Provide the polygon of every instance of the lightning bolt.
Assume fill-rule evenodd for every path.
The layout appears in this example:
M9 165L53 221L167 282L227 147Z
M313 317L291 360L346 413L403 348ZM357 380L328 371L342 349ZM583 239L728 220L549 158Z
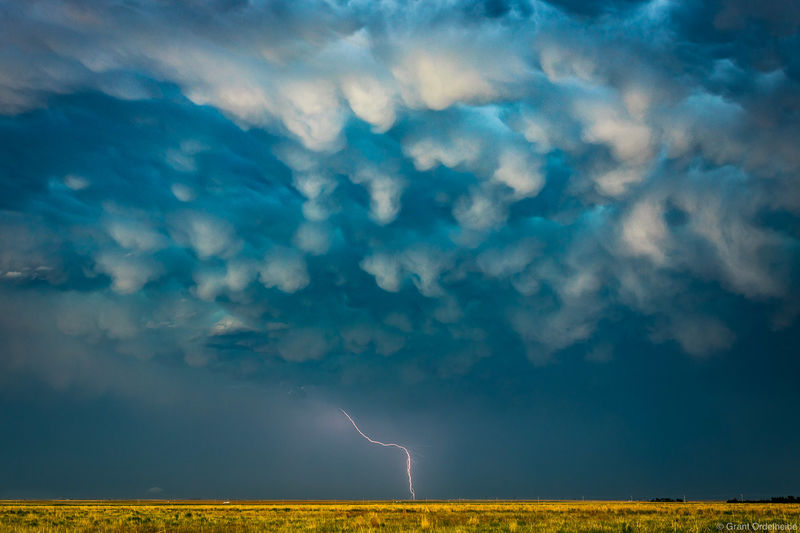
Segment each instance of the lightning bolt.
M340 410L348 419L359 434L365 439L371 443L380 445L386 447L393 447L401 449L406 455L407 461L406 461L409 490L413 501L415 499L415 493L413 488L413 484L411 468L411 456L409 450L405 447L401 445L393 443L385 443L372 439L362 432L349 414L341 408Z

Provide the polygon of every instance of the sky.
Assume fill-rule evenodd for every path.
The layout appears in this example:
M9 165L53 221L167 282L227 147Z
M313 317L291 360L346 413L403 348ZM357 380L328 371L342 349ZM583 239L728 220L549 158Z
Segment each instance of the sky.
M367 436L409 447L417 498L727 498L798 494L800 305L800 1L567 0L297 1L0 1L0 453L0 498L408 499L403 451L372 445L357 434L339 409L347 410Z

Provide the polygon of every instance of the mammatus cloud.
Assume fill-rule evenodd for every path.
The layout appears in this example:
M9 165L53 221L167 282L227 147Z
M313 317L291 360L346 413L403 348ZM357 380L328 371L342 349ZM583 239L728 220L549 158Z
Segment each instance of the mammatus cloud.
M173 221L173 240L193 250L197 257L201 260L206 260L215 256L223 257L234 253L239 242L234 234L233 227L226 221L220 218L202 213L190 212L176 214Z
M309 277L304 259L300 253L287 248L288 249L275 249L268 252L259 270L259 279L264 286L269 288L275 287L284 292L292 293L305 287L309 284Z
M368 76L352 76L343 78L341 85L341 92L355 115L359 118L372 125L374 133L383 133L393 125L396 119L395 106L395 96L388 87L376 79Z
M588 362L613 361L613 330L627 327L619 316L636 316L638 338L696 356L723 353L738 342L731 316L716 312L720 300L763 306L780 324L793 324L800 206L797 101L797 11L743 3L613 2L603 8L579 8L575 2L509 2L497 9L475 2L340 4L306 1L281 4L217 3L189 8L146 3L96 5L48 1L29 4L1 4L0 148L0 285L15 298L36 294L36 306L69 300L76 309L48 330L53 346L63 336L74 349L54 357L68 358L84 344L142 357L181 357L193 365L230 364L246 352L256 366L276 358L293 363L357 365L377 355L409 380L462 375L485 358L526 357L537 365L553 363L567 349L585 350Z
M402 182L398 179L374 169L364 169L355 173L351 178L354 183L364 185L369 192L370 200L370 215L373 221L381 225L390 224L397 216L401 207Z
M161 266L150 258L136 255L130 252L123 252L105 251L95 257L97 271L107 274L112 279L111 288L121 294L129 294L139 291L147 282L156 278L162 271Z
M683 350L692 355L703 356L729 348L734 341L735 337L734 333L715 318L703 316L690 315L682 318L675 318L672 322L653 332L653 339L656 341L664 339L676 339Z

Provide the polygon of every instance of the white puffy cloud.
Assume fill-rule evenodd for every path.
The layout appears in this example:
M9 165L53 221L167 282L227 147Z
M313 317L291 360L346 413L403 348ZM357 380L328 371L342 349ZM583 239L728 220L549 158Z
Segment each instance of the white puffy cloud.
M707 269L715 259L719 267L720 277L735 291L750 297L778 296L786 284L785 274L769 265L771 260L782 245L782 239L771 231L756 226L752 220L753 198L720 198L719 187L733 180L743 179L741 175L728 169L722 169L705 175L693 173L694 179L707 183L705 187L691 192L684 191L676 197L677 204L689 214L688 227L709 246L711 254L703 259L687 254L685 260L689 262L689 267L696 265Z
M462 227L472 230L486 230L497 227L505 221L507 216L506 207L503 202L492 196L485 190L473 189L469 195L461 197L455 204L453 208L453 215Z
M614 197L622 195L632 186L642 181L645 177L646 170L642 168L621 166L604 172L600 172L592 177L597 186L598 191L605 195Z
M341 81L342 91L349 105L356 116L373 125L375 133L381 133L389 129L394 123L396 119L395 105L395 97L390 87L371 76L350 76Z
M481 154L481 143L476 139L458 136L445 140L426 137L409 142L403 149L412 159L416 168L422 171L429 170L441 164L450 168L456 167L462 164L468 164L476 160Z
M651 128L646 124L624 116L621 112L610 105L599 104L595 102L578 102L574 111L576 118L584 123L583 138L586 142L602 144L608 146L612 154L619 162L631 164L640 164L650 159L653 155L655 138Z
M198 297L208 301L213 300L221 293L226 290L234 293L242 291L255 279L258 270L258 266L252 262L241 260L231 260L226 265L224 271L214 270L202 270L194 274L194 280L196 284L195 290Z
M375 169L364 168L351 175L351 180L355 183L362 184L368 189L370 196L370 216L377 223L383 225L390 223L396 218L401 208L401 196L403 188L402 181Z
M331 245L330 229L318 223L305 222L300 225L295 233L293 240L294 244L300 249L306 252L317 255L326 253Z
M215 336L227 335L252 330L247 324L238 317L226 314L212 325L209 332L210 335Z
M535 197L544 185L544 177L541 173L538 163L526 154L518 150L509 149L502 152L499 159L499 164L493 175L494 180L507 186L512 189L516 198Z
M339 148L339 138L346 116L337 95L336 87L332 82L322 79L290 81L283 86L281 93L286 102L281 111L282 120L288 130L299 138L306 147L312 150L329 150Z
M291 248L275 247L267 253L262 264L259 268L259 279L264 286L270 288L274 287L286 293L293 293L304 288L309 285L310 280L305 260L299 252Z
M225 257L236 251L241 245L241 241L236 237L232 225L226 221L205 213L195 212L185 212L172 217L172 231L173 239L180 243L191 247L200 259L207 259L214 256Z
M568 82L575 79L585 82L594 82L599 69L594 60L582 50L550 40L540 47L539 58L542 70L550 81L555 83Z
M362 269L375 277L377 285L382 289L389 292L396 292L400 290L402 280L401 275L402 271L400 263L396 257L392 255L381 253L377 253L364 258L359 264Z
M624 244L629 253L647 257L657 264L665 262L665 249L668 245L668 229L664 217L664 210L663 205L655 201L643 200L634 205L630 212L622 223L621 237Z
M686 353L696 356L706 356L729 348L733 343L735 336L732 331L716 318L707 316L682 314L670 319L670 323L653 332L653 339L658 342L673 339L677 341Z
M309 171L300 171L293 173L293 184L307 200L303 205L302 210L303 214L307 220L314 221L321 221L327 219L336 208L330 201L330 196L337 186L336 181L325 173L313 169L313 163L306 163L301 160L297 163L304 163L303 167L308 166Z
M120 246L124 248L146 252L152 252L163 248L167 246L167 240L165 236L139 221L114 219L107 223L106 228L108 233L116 242Z
M360 263L361 268L374 276L377 284L380 288L389 292L396 292L400 290L404 279L409 278L422 295L430 297L438 297L444 293L439 281L440 276L444 270L448 268L450 260L447 253L432 248L417 246L395 253L375 253L363 259Z
M516 274L522 273L531 262L535 256L535 249L532 244L523 241L517 244L501 248L491 248L484 251L477 257L477 263L482 272L488 277L497 278L509 277Z
M439 279L442 272L448 268L450 262L447 254L437 249L422 247L414 247L404 251L401 255L401 262L405 270L409 273L413 283L424 296L432 297L441 295L443 291L439 283Z
M400 64L393 69L393 73L400 83L402 95L407 104L413 107L423 106L435 110L444 109L460 101L486 101L493 97L497 92L491 81L486 79L485 70L469 63L467 58L453 52L417 49L409 52Z
M151 258L128 252L116 251L103 251L95 259L95 267L98 272L107 274L112 278L112 290L121 294L130 294L138 291L147 283L158 278L163 272L163 267Z

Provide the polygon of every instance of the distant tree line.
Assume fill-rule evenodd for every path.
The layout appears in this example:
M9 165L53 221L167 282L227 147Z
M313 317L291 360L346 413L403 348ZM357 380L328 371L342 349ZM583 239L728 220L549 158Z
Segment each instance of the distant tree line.
M800 503L800 497L790 496L772 497L770 499L754 500L747 500L736 498L731 499L727 500L727 503L792 503L796 504Z
M680 502L682 503L686 502L684 498L655 498L650 500L650 502L672 502L676 503Z

